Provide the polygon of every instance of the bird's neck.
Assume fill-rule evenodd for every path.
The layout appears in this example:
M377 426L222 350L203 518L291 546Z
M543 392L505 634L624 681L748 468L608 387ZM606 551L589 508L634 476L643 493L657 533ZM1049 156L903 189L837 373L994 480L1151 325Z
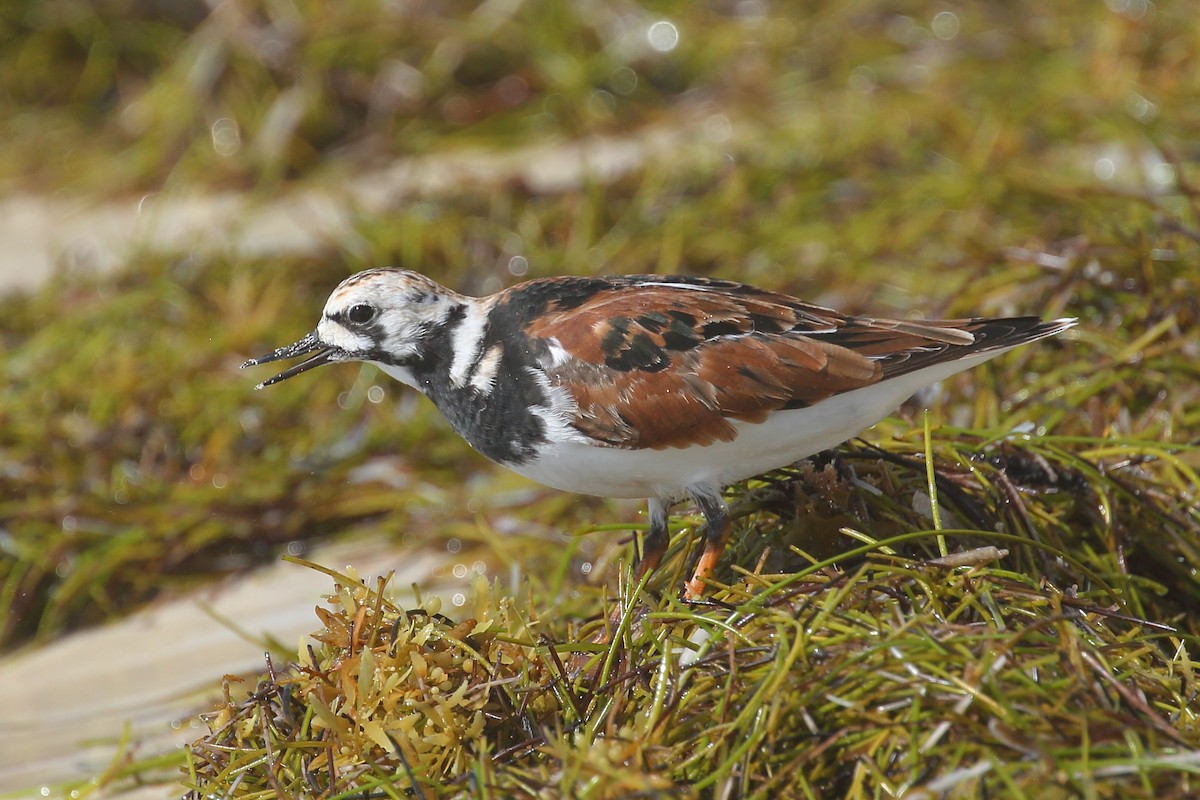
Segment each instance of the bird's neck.
M443 322L433 327L422 339L420 350L402 364L379 364L389 375L429 396L453 428L477 450L498 463L513 465L532 458L537 446L546 439L544 421L530 409L548 405L547 393L536 377L536 363L520 332L508 330L502 319L494 319L490 303L462 297L460 302L450 306Z

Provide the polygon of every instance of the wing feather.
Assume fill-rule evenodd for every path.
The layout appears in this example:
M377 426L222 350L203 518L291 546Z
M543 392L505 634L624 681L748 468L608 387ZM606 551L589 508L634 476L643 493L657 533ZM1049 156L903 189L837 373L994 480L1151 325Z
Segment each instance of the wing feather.
M545 351L557 354L540 362L551 384L566 389L576 402L574 427L604 444L626 448L674 448L730 440L737 436L733 421L761 422L774 410L803 407L898 375L985 349L1002 349L1056 332L1036 318L905 321L848 316L783 295L732 282L681 276L626 276L535 281L512 288L506 299L509 308L527 310L518 327Z

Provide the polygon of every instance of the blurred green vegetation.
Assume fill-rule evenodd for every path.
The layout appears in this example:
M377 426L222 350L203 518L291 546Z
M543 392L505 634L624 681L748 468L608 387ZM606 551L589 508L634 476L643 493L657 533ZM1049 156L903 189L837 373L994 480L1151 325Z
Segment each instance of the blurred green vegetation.
M875 541L928 528L921 408L932 405L939 501L977 545L1005 546L1011 556L940 583L875 549L829 564L821 612L852 627L871 617L895 650L867 648L823 675L874 696L879 667L867 653L933 660L946 655L903 625L904 616L967 606L982 648L1006 623L971 598L972 586L1001 587L1031 621L1053 605L1056 623L1030 632L1039 666L1083 646L1093 659L1143 640L1133 673L1107 672L1127 690L1101 689L1093 663L1045 723L1052 694L1004 711L1005 725L1058 731L1033 768L984 715L943 740L936 760L911 749L900 781L888 749L833 737L806 757L785 747L808 791L879 796L979 758L1010 765L978 785L1031 796L1052 777L1064 796L1183 796L1187 770L1162 759L1195 742L1193 661L1199 620L1200 310L1200 23L1189 7L1132 0L1052 3L707 3L221 2L26 0L0 8L0 187L6 192L77 193L99 200L160 189L248 189L264 204L295 187L320 190L415 154L453 160L466 147L496 150L683 129L687 142L612 180L591 176L552 192L515 180L473 183L356 216L344 246L293 256L245 258L215 247L138 254L116 275L63 270L32 295L0 299L0 643L8 648L123 614L152 599L358 529L390 531L407 547L439 546L451 536L520 568L547 639L569 648L594 634L629 546L609 532L561 542L561 534L629 518L613 504L533 489L468 452L427 405L367 367L340 366L255 394L239 363L310 330L327 293L348 272L382 263L419 269L459 289L484 292L514 282L509 259L524 255L531 274L680 271L739 278L861 313L1079 315L1080 328L948 382L867 435L870 443L842 449L859 482L814 479L763 499L759 484L734 490L751 511L719 577L730 582L764 558L768 573L785 575L858 546L841 528ZM737 777L745 797L768 790L743 750L670 750L683 761L575 762L564 737L532 747L541 767L602 785L601 774L658 787ZM744 611L749 663L777 639L760 613L793 599L752 580L723 600ZM856 722L828 716L815 729L886 736L930 720L887 717L882 694ZM671 587L687 556L681 535L645 603L680 614ZM648 625L621 656L630 665L650 663L660 645ZM794 681L795 712L814 697L790 661L766 680ZM535 722L569 732L581 716L568 702ZM892 545L916 560L938 554L932 534ZM1121 616L1112 636L1095 634L1097 609ZM1123 763L1100 782L1088 750ZM1086 626L1059 608L1075 596L1087 600ZM1110 723L1094 728L1087 697L1101 696ZM1158 685L1153 714L1129 699ZM550 674L538 644L529 679ZM900 604L884 613L871 604L881 591ZM1020 684L1044 665L1002 676ZM702 719L678 718L684 739Z

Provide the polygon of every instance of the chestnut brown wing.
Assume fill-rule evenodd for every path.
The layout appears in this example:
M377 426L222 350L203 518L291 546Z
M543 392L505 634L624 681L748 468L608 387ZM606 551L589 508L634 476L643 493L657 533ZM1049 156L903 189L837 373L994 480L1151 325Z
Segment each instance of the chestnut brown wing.
M912 321L852 317L787 296L732 282L680 276L628 276L526 284L545 298L537 312L526 319L522 331L547 349L541 362L551 382L568 390L578 403L574 426L593 438L617 447L658 449L731 440L737 435L732 420L759 422L774 410L803 407L893 377L984 350L1000 349L1047 335L1053 324L1030 318Z
M780 295L724 282L677 284L660 277L650 280L630 278L600 290L585 301L565 310L549 309L530 320L524 332L535 340L554 341L567 355L543 361L551 382L568 390L577 401L576 427L586 434L614 446L634 448L679 447L735 438L732 420L761 421L774 409L807 405L835 394L873 383L882 377L881 365L866 356L823 340L820 333L832 334L845 320L841 316Z

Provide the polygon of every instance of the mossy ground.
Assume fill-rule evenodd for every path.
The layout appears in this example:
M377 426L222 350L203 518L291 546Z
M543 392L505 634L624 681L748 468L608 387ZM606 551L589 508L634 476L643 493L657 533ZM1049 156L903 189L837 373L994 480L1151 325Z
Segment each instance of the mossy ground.
M811 796L1181 797L1196 793L1200 423L1200 209L1195 131L1200 128L1200 26L1187 10L1141 3L886 4L868 1L789 8L757 4L568 5L548 2L433 6L225 4L209 16L203 7L25 3L0 11L1 176L11 185L117 194L183 186L250 187L265 196L291 181L315 188L399 156L604 134L635 137L644 125L687 125L712 146L657 158L621 178L542 193L515 183L471 186L358 217L348 246L305 256L252 260L212 250L141 254L116 276L65 272L34 295L1 301L0 595L5 646L43 640L329 536L384 529L412 548L454 538L520 567L517 587L479 580L467 606L409 613L375 582L335 576L312 652L276 653L271 673L237 685L185 760L185 781L197 795L270 796ZM730 490L739 528L707 605L678 601L696 519L682 519L666 564L641 590L620 583L632 548L610 531L561 539L597 523L624 528L626 509L546 491L488 500L521 484L472 456L429 409L368 368L340 367L254 395L239 362L308 330L328 290L351 270L386 263L418 269L468 292L512 283L511 256L525 256L530 274L681 271L740 278L862 313L1077 315L1080 327L949 381L835 454ZM677 48L655 52L644 34L660 18L680 31ZM365 466L390 468L404 488L363 479Z

